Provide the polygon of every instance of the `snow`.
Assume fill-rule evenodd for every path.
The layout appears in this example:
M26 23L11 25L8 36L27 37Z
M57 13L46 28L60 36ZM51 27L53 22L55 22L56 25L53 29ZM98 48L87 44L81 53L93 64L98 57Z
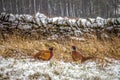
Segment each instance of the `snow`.
M98 26L103 27L105 23L105 19L101 18L102 17L97 17L96 20L96 24L97 22Z
M93 23L95 22L95 19L93 18L88 18L92 24Z
M33 21L33 17L30 15L24 14L23 16L25 21L30 22L32 22Z
M79 18L81 19L78 20L79 26L81 21L81 24L85 27L92 27L92 23L94 22L94 19L88 19L91 21L89 21L86 19Z
M12 14L10 14L9 19L9 21L14 22L16 19L16 17Z
M97 80L120 80L120 61L114 60L113 63L112 63L108 65L102 69L100 68L100 64L97 63L92 61L88 61L84 63L79 64L79 63L58 61L53 60L47 61L36 61L29 59L19 59L19 60L11 58L5 59L1 57L0 58L0 75L2 75L2 79L6 78L6 76L12 80L20 79L25 80L29 80L31 77L31 80L47 80L47 78L51 78L51 80L67 80ZM36 76L33 75L37 74L36 75Z
M78 19L77 23L80 27L81 23L81 19Z
M0 17L2 21L2 22L0 26L0 28L10 27L5 25L7 21L7 25L8 23L12 25L13 25L13 29L17 27L18 28L23 30L34 29L37 31L37 29L39 29L43 32L47 31L47 33L49 29L50 31L51 29L50 34L54 35L52 34L54 33L63 33L65 35L71 35L80 36L84 34L84 33L88 33L95 32L97 28L98 29L105 29L105 28L109 31L113 30L114 29L110 27L115 25L118 26L119 26L120 22L120 18L111 18L105 19L100 17L94 18L85 18L87 19L81 18L76 18L60 17L49 17L39 12L38 11L35 15L23 14L20 15L16 14L17 15L12 14L2 13L1 12ZM6 20L3 20L4 19Z
M111 31L113 28L113 26L110 26L105 29Z
M22 30L32 29L32 26L30 25L26 25L28 24L19 26L17 27Z
M1 29L4 28L4 27L1 23L0 26Z
M84 27L86 26L86 21L88 20L84 19L81 19L81 22Z
M117 17L117 21L119 22L120 25L120 17L118 19Z
M79 30L75 30L76 37L78 35L82 35L83 33L83 32Z
M83 38L74 37L70 37L71 39L81 41L85 41L85 38L81 37Z
M18 19L20 19L20 15L17 14L15 15L16 19L20 20Z
M5 12L4 12L0 14L0 18L7 15L6 14Z
M74 19L68 19L68 21L67 21L70 26L71 27L75 26L76 22L76 20Z
M56 34L54 35L53 35L47 38L47 40L57 40L59 38L57 34Z
M65 27L68 23L68 27L70 24L70 27L76 26L74 27L79 26L81 26L82 23L83 27L95 27L93 26L98 27L98 26L101 27L105 27L103 26L110 22L114 23L118 23L116 22L117 20L120 24L120 18L111 18L105 19L100 17L94 18L89 18L85 19L83 18L73 19L66 17L54 17L50 18L43 14L39 12L38 11L35 15L35 16L30 15L26 14L22 14L20 15L16 14L16 15L11 14L1 13L0 18L3 16L7 17L9 14L9 21L15 22L13 21L19 20L25 22L23 21L37 23L39 27L40 26L43 26L41 25L45 26L49 24L47 23L50 23L54 25L54 24L61 25L65 25Z
M37 12L35 16L35 19L38 25L41 26L42 23L45 27L47 23L47 16L44 15L44 14Z
M60 17L54 17L53 19L52 17L53 23L57 21L58 20L62 20L64 18Z
M37 23L39 27L40 26L44 25L45 26L49 23L53 24L54 26L54 24L63 25L67 25L67 24L71 26L69 27L77 26L81 26L81 24L85 27L92 27L96 26L97 28L97 26L101 27L105 27L103 26L110 22L114 23L118 23L116 22L117 20L120 24L120 18L119 17L117 18L111 18L105 19L100 17L94 18L88 18L86 19L82 18L74 19L76 18L72 19L67 17L54 17L50 18L43 14L39 12L38 11L35 15L35 16L30 15L26 14L20 14L22 15L15 14L17 15L2 13L0 14L0 18L3 16L7 17L9 14L9 21L15 22L13 21L19 20L25 22L23 21Z

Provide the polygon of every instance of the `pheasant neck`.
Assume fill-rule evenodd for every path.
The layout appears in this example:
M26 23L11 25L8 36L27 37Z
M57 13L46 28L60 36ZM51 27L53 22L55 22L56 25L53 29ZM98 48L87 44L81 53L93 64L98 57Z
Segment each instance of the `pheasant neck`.
M50 53L53 54L53 51L50 50Z
M52 50L50 52L52 58L53 54L53 51Z
M75 52L76 52L76 49L71 50Z

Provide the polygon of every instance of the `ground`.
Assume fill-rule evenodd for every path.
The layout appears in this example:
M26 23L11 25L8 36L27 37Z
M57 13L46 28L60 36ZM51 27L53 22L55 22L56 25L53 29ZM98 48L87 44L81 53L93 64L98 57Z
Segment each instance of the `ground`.
M111 63L104 65L97 63L93 61L86 61L85 63L81 63L69 62L65 62L61 60L62 61L56 61L53 59L52 59L49 61L42 61L36 60L38 61L31 59L20 59L8 58L6 59L2 57L0 57L0 80L4 80L2 79L9 80L120 80L120 60L108 59L108 60L112 62L113 63Z
M81 36L79 39L78 37L63 39L65 40L60 39L56 40L38 39L38 40L31 38L22 38L19 36L14 35L10 35L5 39L7 40L0 39L0 80L120 80L120 56L119 49L120 51L119 42L119 38L115 37L114 37L109 40L108 39L102 40L97 39L95 36L96 35L87 37L85 35L82 39ZM53 58L49 61L36 60L33 58L33 54L38 51L41 50L46 50L50 47L53 47L54 49L54 54ZM74 62L71 57L71 46L74 45L77 47L77 51L79 52L85 56L92 56L96 57L96 59L92 59L84 62L84 63L79 62Z

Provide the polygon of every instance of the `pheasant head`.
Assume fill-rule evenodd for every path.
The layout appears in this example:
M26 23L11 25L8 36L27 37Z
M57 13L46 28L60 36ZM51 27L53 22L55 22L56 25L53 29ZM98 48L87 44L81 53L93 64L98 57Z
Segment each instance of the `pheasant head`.
M76 51L76 46L72 46L72 50L75 51Z
M53 51L53 47L51 47L50 46L49 51Z

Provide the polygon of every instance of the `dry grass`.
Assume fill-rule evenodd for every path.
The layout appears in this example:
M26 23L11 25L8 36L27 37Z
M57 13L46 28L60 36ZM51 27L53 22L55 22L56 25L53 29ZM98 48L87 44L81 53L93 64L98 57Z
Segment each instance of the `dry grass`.
M102 58L107 57L115 58L116 59L120 59L120 43L119 38L114 37L110 40L98 40L95 36L93 37L86 37L86 40L84 41L80 41L69 39L62 40L56 41L51 41L53 40L49 41L44 39L39 39L37 40L28 38L26 39L20 37L15 35L12 35L8 37L6 41L0 40L0 55L4 56L5 57L12 57L16 56L20 58L22 55L23 57L23 55L27 57L28 56L32 56L36 51L41 50L48 49L49 47L53 47L54 49L54 55L53 59L58 60L70 61L72 60L71 57L71 46L74 45L79 49L77 50L83 54L83 55L88 56L94 56Z

